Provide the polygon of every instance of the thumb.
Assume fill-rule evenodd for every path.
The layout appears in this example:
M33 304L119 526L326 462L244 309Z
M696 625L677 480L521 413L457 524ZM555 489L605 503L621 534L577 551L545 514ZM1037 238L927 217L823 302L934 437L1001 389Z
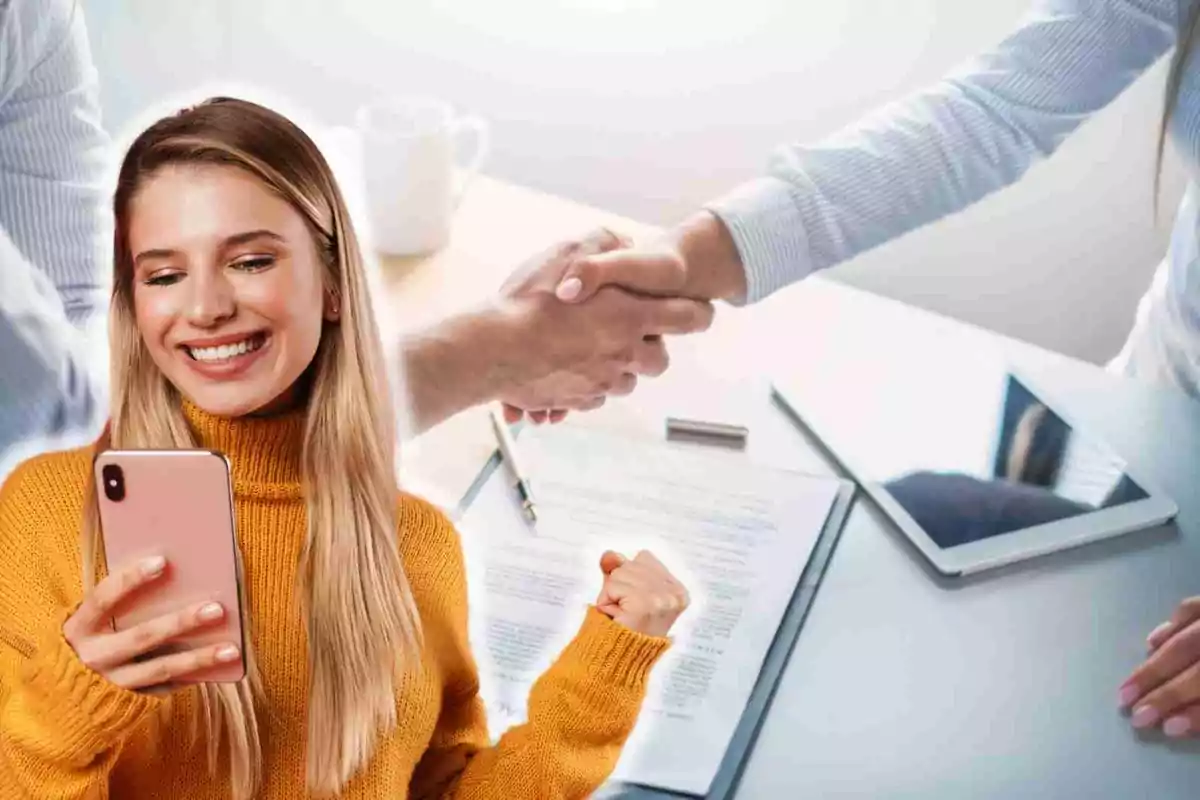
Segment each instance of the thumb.
M619 598L608 591L607 582L600 592L595 605L596 609L611 619L616 619L622 612Z
M614 551L604 551L600 559L600 567L606 578L601 588L595 605L597 609L611 618L615 618L620 611L620 598L618 594L612 591L611 582L608 578L610 574L628 561L624 556Z
M614 285L631 291L653 295L678 295L685 285L686 269L681 257L672 250L652 251L633 249L623 249L583 257L571 262L556 288L556 296L564 302L577 303L585 301L606 285Z
M625 563L627 559L622 555L614 551L609 550L604 552L600 559L600 567L602 571L606 576L610 574Z

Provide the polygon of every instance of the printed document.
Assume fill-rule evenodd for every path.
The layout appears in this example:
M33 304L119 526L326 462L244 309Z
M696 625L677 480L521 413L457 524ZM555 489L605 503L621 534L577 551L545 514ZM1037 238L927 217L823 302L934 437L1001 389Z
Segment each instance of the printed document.
M516 439L520 458L530 480L539 520L531 524L523 516L509 470L503 463L491 474L460 522L469 576L472 639L493 737L524 721L529 688L578 630L603 581L598 558L609 548L632 558L640 549L650 550L687 586L693 602L671 632L675 644L654 668L646 703L613 778L701 796L708 791L747 703L765 657L838 492L838 481L752 464L743 453L702 445L670 443L566 426L527 429Z

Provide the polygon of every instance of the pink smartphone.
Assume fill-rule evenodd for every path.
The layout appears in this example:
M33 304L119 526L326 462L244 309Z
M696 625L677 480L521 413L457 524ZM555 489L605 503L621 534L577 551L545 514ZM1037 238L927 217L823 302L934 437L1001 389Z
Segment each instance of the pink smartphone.
M204 450L105 450L94 460L104 552L110 574L131 562L159 554L167 559L166 574L140 589L114 612L114 629L123 630L153 618L208 601L218 601L226 612L221 621L203 626L176 639L147 657L228 642L236 643L244 655L243 607L229 463L222 454ZM191 674L182 683L235 682L246 676L244 658Z

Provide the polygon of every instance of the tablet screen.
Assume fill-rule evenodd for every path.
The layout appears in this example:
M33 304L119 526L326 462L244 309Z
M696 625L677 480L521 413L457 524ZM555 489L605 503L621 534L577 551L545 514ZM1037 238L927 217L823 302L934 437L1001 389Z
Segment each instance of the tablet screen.
M805 418L814 432L859 479L887 491L942 550L1149 497L1148 493L1126 474L1126 463L1101 442L1070 426L1017 377L1004 371L989 381L961 381L970 397L910 381L895 383L871 397L842 402L839 410L830 405Z

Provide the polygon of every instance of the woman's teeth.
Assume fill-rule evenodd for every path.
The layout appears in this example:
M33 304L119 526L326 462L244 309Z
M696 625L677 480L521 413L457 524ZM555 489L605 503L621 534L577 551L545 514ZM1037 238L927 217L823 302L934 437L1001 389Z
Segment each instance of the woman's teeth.
M195 348L188 348L188 352L195 360L207 362L215 362L227 360L259 349L265 341L265 337L255 336L234 344L221 345L213 347Z

